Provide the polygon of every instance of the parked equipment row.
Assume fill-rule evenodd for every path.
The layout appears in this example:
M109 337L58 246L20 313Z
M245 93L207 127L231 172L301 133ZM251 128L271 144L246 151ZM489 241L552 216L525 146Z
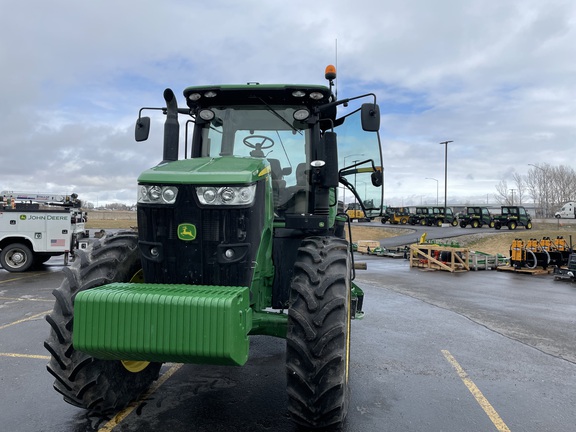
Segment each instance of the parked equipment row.
M519 226L523 226L527 229L532 229L532 224L531 217L523 206L502 206L500 214L492 215L486 207L472 206L466 208L466 211L455 215L450 207L416 207L413 212L407 207L388 207L380 220L383 225L387 222L391 224L433 226L441 226L445 223L455 226L459 225L462 228L469 226L473 228L481 228L484 226L491 228L499 229L506 227L511 230L515 230Z

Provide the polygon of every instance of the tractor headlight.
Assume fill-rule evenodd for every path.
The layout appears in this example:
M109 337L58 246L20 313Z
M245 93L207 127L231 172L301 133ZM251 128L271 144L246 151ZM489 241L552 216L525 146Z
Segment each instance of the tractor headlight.
M178 192L178 188L174 186L140 185L138 195L138 203L167 204L174 204L176 200Z
M230 206L251 205L254 201L256 189L256 184L245 186L204 186L196 188L196 194L201 204L206 205L225 205Z

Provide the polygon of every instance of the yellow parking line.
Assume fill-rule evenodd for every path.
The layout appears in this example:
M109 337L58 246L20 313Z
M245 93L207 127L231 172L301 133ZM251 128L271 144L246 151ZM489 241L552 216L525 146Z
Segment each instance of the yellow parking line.
M18 354L16 353L0 353L0 357L22 358L32 359L49 360L51 356L37 355Z
M448 362L452 365L463 382L490 419L497 429L498 431L505 432L510 432L510 430L498 414L479 389L469 377L468 375L448 350L443 350L441 351Z
M0 326L0 330L2 330L8 327L25 322L41 317L52 311L50 310L43 312L40 313L26 318L10 323Z
M102 427L98 429L98 432L109 432L128 416L138 405L141 401L137 401L132 403L122 411L117 414L109 421ZM153 386L139 399L143 400L147 398L152 394L166 381L176 372L182 367L182 364L175 364L155 382Z
M0 300L13 301L23 301L48 302L53 303L54 301L54 299L49 299L29 298L20 298L4 297L0 297Z
M28 274L24 276L17 277L0 281L0 285L1 284L9 282L12 282L37 276L39 274L35 273L37 274Z

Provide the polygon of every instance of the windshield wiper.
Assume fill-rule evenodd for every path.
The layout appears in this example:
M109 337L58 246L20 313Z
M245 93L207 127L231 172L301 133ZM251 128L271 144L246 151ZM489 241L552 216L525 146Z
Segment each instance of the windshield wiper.
M267 107L269 111L273 114L279 119L291 128L294 133L298 133L302 135L302 131L297 129L289 122L283 117L279 114L265 101L261 98L257 98Z

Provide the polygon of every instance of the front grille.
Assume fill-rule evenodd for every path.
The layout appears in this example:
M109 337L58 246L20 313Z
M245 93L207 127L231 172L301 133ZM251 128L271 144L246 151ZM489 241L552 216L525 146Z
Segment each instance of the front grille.
M177 203L173 206L162 206L146 204L139 204L138 209L139 240L145 281L149 283L179 283L205 285L250 286L253 272L253 265L258 249L264 223L264 182L259 182L254 203L250 208L200 206L195 195L193 186L180 186ZM195 225L197 232L195 240L187 241L178 238L178 226L185 223ZM234 253L233 257L227 257L224 253L228 250Z

